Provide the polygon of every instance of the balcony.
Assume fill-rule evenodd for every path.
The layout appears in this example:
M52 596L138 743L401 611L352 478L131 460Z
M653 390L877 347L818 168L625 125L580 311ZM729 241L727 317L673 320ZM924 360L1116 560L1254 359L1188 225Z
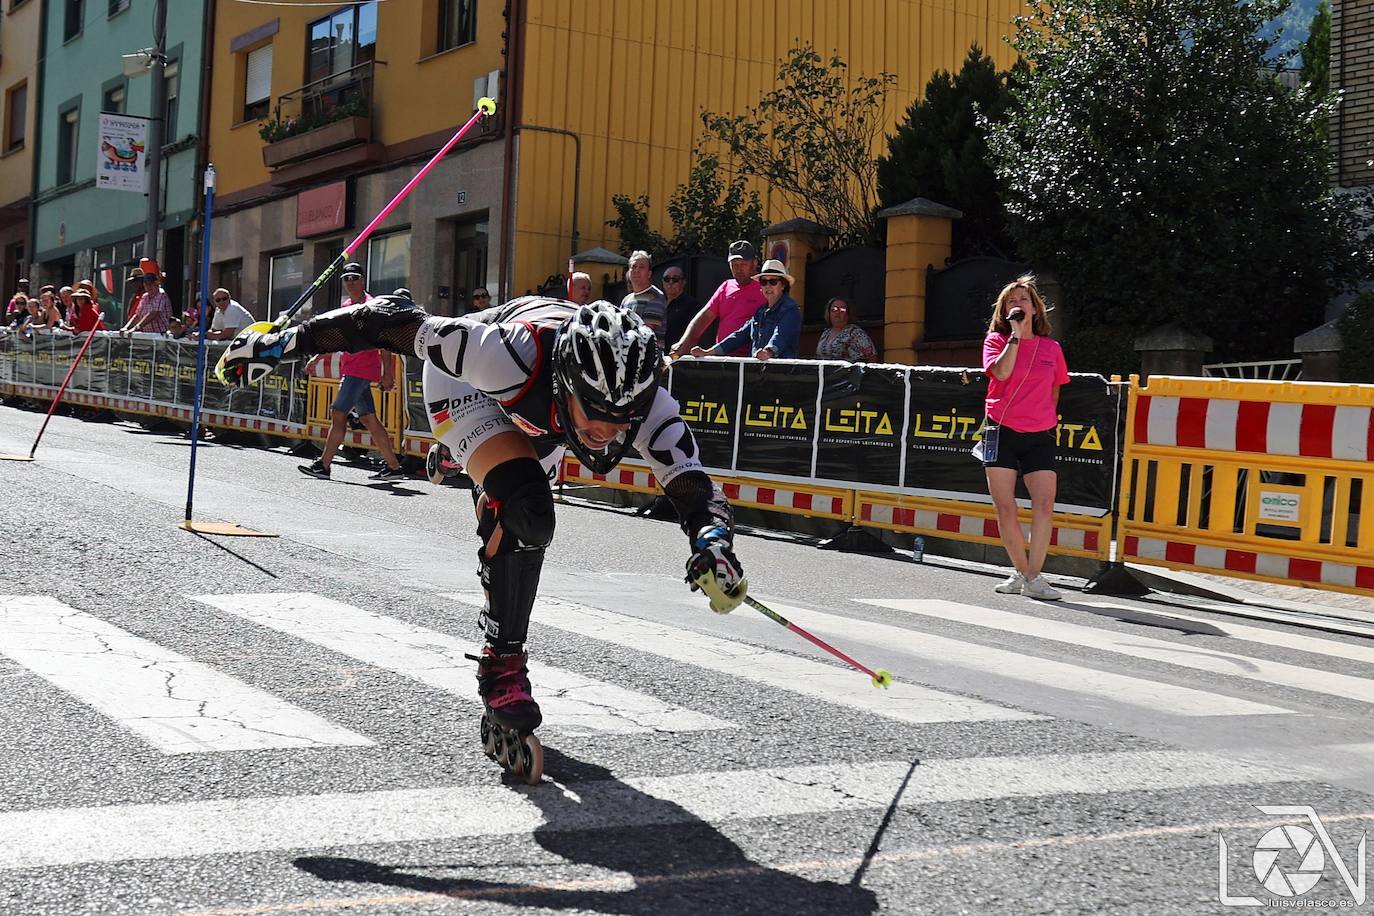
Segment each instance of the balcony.
M380 159L382 146L372 143L373 106L372 101L372 61L364 63L308 84L277 98L271 120L260 126L260 134L265 142L262 151L264 164L273 170L273 184L290 184Z

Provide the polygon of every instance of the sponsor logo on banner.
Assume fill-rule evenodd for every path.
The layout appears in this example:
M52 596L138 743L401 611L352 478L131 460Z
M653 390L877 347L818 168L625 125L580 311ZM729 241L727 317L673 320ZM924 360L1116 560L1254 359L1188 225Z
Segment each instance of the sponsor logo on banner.
M736 469L743 472L809 477L820 380L820 365L815 363L750 363L743 363L744 381Z
M1266 521L1287 523L1295 525L1301 521L1301 494L1287 490L1273 490L1261 489L1259 493L1259 506L1257 515L1260 520Z

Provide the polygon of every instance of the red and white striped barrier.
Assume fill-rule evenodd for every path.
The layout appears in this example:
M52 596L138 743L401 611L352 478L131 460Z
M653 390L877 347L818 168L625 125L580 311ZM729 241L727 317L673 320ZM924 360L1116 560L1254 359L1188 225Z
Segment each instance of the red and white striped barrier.
M997 519L981 513L973 508L973 504L963 504L940 508L906 507L887 502L878 502L860 492L857 498L859 524L875 527L1000 544L1000 527ZM1089 519L1090 528L1060 524L1058 516L1051 532L1051 545L1061 552L1096 557L1105 557L1106 540L1101 529L1103 522L1099 519ZM1023 531L1029 535L1029 522L1023 522ZM970 511L954 511L962 506Z
M1219 574L1261 578L1269 580L1282 579L1346 589L1374 589L1374 567L1230 548L1225 548L1132 535L1124 538L1125 559L1168 566L1200 568L1206 570L1214 570Z
M1366 461L1374 457L1374 428L1369 407L1165 396L1141 394L1138 398L1133 429L1134 443L1140 445L1200 449L1358 461Z

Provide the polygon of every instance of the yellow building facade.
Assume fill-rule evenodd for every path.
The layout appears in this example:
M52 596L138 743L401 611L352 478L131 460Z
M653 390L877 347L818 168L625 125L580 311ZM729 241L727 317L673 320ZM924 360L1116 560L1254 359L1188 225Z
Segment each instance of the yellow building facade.
M777 67L791 48L807 42L824 55L838 53L857 77L893 73L897 83L887 97L885 134L891 132L937 69L957 70L972 44L977 43L1005 69L1016 59L1005 41L1025 0L774 0L750 4L709 0L688 4L666 0L599 2L593 0L515 0L523 10L517 114L519 122L577 132L582 143L578 248L616 248L611 197L648 195L656 231L671 231L664 209L675 188L687 180L692 150L701 134L700 113L743 114L775 86ZM564 136L522 131L518 137L520 170L515 191L513 287L521 291L564 267L572 230L573 150ZM761 186L770 220L786 220L798 214L783 211ZM874 156L887 152L881 135Z
M37 58L41 40L41 3L6 3L0 28L0 259L0 301L6 302L14 292L17 279L26 275L32 252L27 249L30 197L34 179L35 113L38 106Z
M354 253L378 277L373 293L401 284L437 313L460 313L471 307L470 291L486 285L497 299L558 284L572 253L596 247L617 248L611 196L648 194L656 230L669 231L665 204L687 176L703 112L742 113L773 87L777 69L789 49L803 43L844 58L855 76L893 72L897 83L887 97L885 133L892 129L937 69L956 69L975 42L1006 67L1014 58L1005 41L1024 0L784 0L744 4L713 0L687 4L672 0L375 0L370 3L300 7L216 2L208 137L219 180L212 258L216 284L228 286L259 318L274 314L308 283L468 117L479 94L498 97L499 113L446 158L379 229L381 249ZM785 211L760 187L774 221L798 215ZM331 123L314 126L308 117L332 106ZM317 219L332 207L345 209L342 219ZM279 131L264 141L263 125ZM873 155L886 151L881 135Z

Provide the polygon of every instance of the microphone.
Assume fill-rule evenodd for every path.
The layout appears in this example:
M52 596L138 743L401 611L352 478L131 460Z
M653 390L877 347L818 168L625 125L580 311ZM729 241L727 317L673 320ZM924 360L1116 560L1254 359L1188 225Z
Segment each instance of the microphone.
M1013 309L1008 313L1007 318L1008 321L1014 323L1021 321L1025 318L1025 311L1019 307Z

